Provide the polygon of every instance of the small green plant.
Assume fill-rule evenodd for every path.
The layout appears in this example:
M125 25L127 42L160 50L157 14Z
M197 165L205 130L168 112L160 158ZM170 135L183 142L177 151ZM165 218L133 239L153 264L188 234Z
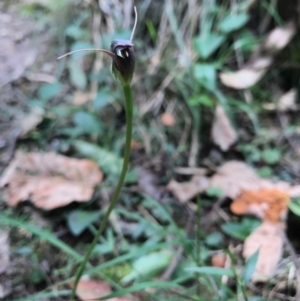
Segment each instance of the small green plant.
M123 164L121 173L113 196L109 207L91 244L88 249L82 262L77 270L75 277L74 286L73 286L71 299L75 300L76 289L85 267L91 255L93 250L96 245L106 226L110 215L117 202L122 186L123 186L129 163L130 153L130 147L132 131L133 101L131 86L131 81L133 76L135 65L135 56L133 38L137 22L137 12L135 7L135 24L131 35L130 40L126 40L116 39L111 42L111 51L103 49L83 49L70 52L58 58L60 59L76 52L85 51L100 51L108 55L113 59L111 70L116 79L121 83L125 99L126 119L127 124L126 129L125 151Z

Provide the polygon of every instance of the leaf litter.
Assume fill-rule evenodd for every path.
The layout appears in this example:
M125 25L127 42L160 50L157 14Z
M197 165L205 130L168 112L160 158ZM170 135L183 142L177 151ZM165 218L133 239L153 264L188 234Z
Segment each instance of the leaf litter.
M210 188L221 188L224 197L228 197L234 200L231 206L231 211L236 214L241 215L254 215L262 220L262 224L251 233L246 239L243 248L243 255L246 261L259 249L259 254L257 263L251 279L255 282L264 282L274 275L277 266L282 256L284 242L283 233L288 207L288 203L292 197L300 196L300 185L292 185L285 181L274 182L269 179L262 178L256 174L255 170L243 162L232 160L225 163L217 169L215 174L211 177L203 175L194 176L190 181L181 183L171 180L167 188L177 197L180 202L186 202L194 197ZM199 185L203 180L206 185Z
M228 151L228 150L237 140L237 136L236 132L231 123L224 109L221 105L218 105L215 110L215 114L213 123L212 128L212 138L214 143L220 147L222 151Z
M96 163L90 160L71 158L50 152L49 153L35 152L29 153L17 152L16 156L5 171L0 179L0 186L3 190L3 197L6 203L10 206L15 206L24 201L28 200L37 207L46 210L50 210L65 206L74 201L81 202L86 202L90 200L93 194L95 186L102 181L103 175Z
M221 72L219 75L222 84L228 87L235 89L246 89L251 87L258 83L266 73L273 62L273 56L286 46L292 39L296 32L295 27L293 23L289 23L284 27L278 27L270 32L258 51L255 51L249 61L244 67L239 70L232 72ZM268 53L262 57L261 53Z
M219 189L222 193L222 197L228 197L235 200L244 190L255 191L265 188L266 189L276 189L281 191L291 197L295 197L300 196L300 185L291 185L290 183L282 181L274 182L269 179L262 178L247 164L241 161L232 160L226 162L216 170L216 173L210 177L203 175L196 175L192 177L190 181L178 182L176 180L172 179L167 186L167 189L173 193L180 202L184 203L192 199L198 194L203 193L209 189Z
M89 276L84 276L79 280L76 292L76 294L79 299L83 301L87 301L94 300L101 298L107 295L112 293L112 289L111 288L106 282L99 280L93 280L88 277ZM116 297L114 298L110 298L106 300L113 301L132 301L132 299L128 297ZM72 283L70 286L73 287Z
M274 223L267 221L265 221L249 235L246 239L244 243L243 250L243 256L246 260L250 258L258 249L259 252L258 260L256 264L254 272L251 278L253 282L265 282L269 280L274 274L277 266L282 256L283 252L283 247L284 243L283 232L284 228L283 224L279 223Z

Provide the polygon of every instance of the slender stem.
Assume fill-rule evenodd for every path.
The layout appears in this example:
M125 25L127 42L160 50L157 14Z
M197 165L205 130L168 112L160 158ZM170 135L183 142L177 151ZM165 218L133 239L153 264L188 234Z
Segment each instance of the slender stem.
M85 267L90 257L93 250L104 230L107 224L110 215L116 204L122 187L124 182L128 167L129 163L132 128L133 104L133 100L132 91L130 85L124 85L123 90L126 103L125 107L126 113L126 135L125 148L124 159L121 173L115 191L108 209L93 240L87 251L83 260L76 272L74 284L72 292L71 300L75 300L76 289L79 281L83 273Z
M200 226L201 222L201 199L199 195L197 197L197 203L196 222L196 242L195 240L196 246L196 263L199 268L201 265L201 245L200 247L201 241L201 230ZM195 272L196 278L196 291L199 296L200 296L201 292L201 285L199 277L200 276L196 273Z

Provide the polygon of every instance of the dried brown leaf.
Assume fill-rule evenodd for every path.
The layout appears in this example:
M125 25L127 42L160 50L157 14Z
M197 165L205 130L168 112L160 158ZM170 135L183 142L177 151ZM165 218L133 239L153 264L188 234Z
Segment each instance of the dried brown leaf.
M77 297L83 301L87 301L94 300L101 298L108 294L112 293L112 291L110 287L106 282L97 280L92 280L84 276L83 276L78 283L77 289L76 292ZM116 298L111 298L106 300L113 301L131 301L133 300L127 297L114 297ZM71 284L72 288L73 284Z
M165 112L165 113L161 115L161 121L163 125L170 127L175 125L176 123L176 121L175 116L168 112Z
M221 268L225 267L226 260L226 256L228 256L223 252L218 252L218 253L212 256L211 260L212 266L217 267L221 267Z
M242 69L235 72L224 72L219 74L221 82L226 86L236 89L246 89L256 84L265 74L267 70L270 66L273 60L269 55L264 57L258 57L250 62Z
M20 128L21 132L20 135L23 136L24 136L36 127L43 119L44 114L45 112L43 108L38 107L34 107L30 113L26 116L20 119Z
M167 189L171 191L174 195L181 203L185 203L194 197L198 194L204 192L209 186L209 178L206 177L202 175L196 175L192 177L191 181L185 182L180 183L174 180L171 180L167 186Z
M220 73L220 79L223 84L228 87L230 87L236 89L246 89L254 85L263 77L267 70L258 70L247 68L234 72L226 72Z
M291 89L291 90L287 92L281 96L278 102L278 107L279 111L285 112L288 111L294 111L298 109L300 107L296 104L297 94L297 90L295 89Z
M276 270L277 265L282 256L284 240L282 230L283 232L283 227L281 224L268 222L264 222L250 234L251 235L245 239L243 250L243 255L246 260L258 250L259 250L259 254L257 263L254 272L252 276L252 281L257 282L266 282L269 278L273 276Z
M234 199L244 190L248 190L253 191L258 190L264 188L277 189L287 194L292 197L300 196L300 185L293 186L286 182L282 181L274 183L270 180L259 177L252 168L245 163L240 161L233 160L225 163L220 167L218 168L216 173L212 177L210 183L210 187L216 187L222 189L224 196Z
M227 151L233 143L234 144L237 140L237 135L235 130L231 124L231 123L225 111L222 106L218 105L216 108L215 113L212 129L212 138L214 143L220 147L222 151Z
M268 35L266 39L264 44L264 48L267 50L275 51L283 49L291 40L295 34L296 33L296 29L294 24L293 23L289 23L284 27L278 27L271 31Z
M91 97L90 93L80 91L76 91L74 94L72 100L71 98L71 102L72 104L80 106L86 104L91 98Z
M103 176L97 165L92 160L70 158L53 153L26 153L18 152L15 158L5 171L0 180L0 186L4 191L3 196L8 205L14 206L23 201L29 200L37 207L48 210L64 206L74 201L84 202L90 200L95 186L101 181Z
M0 71L0 88L5 85L17 79L23 75L26 69L34 63L38 53L36 47L33 47L28 38L29 35L33 33L34 29L34 23L30 20L13 13L4 13L0 12Z
M163 196L164 190L160 185L159 187L159 179L157 175L155 173L148 169L141 167L136 168L136 169L138 176L138 184L141 191L150 196L156 200L161 200L162 196Z

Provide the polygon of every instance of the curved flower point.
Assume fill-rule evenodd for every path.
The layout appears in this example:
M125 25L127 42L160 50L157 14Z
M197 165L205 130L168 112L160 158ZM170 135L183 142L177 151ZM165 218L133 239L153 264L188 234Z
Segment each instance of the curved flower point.
M73 51L65 54L57 58L60 59L70 55L74 53L80 52L93 51L99 51L104 53L108 55L113 59L112 66L112 72L115 77L123 86L130 85L132 79L135 66L135 54L133 46L135 45L132 42L136 27L137 23L137 14L136 7L134 7L135 15L135 21L133 29L131 35L130 40L126 40L116 39L112 41L111 46L111 51L103 49L82 49Z

